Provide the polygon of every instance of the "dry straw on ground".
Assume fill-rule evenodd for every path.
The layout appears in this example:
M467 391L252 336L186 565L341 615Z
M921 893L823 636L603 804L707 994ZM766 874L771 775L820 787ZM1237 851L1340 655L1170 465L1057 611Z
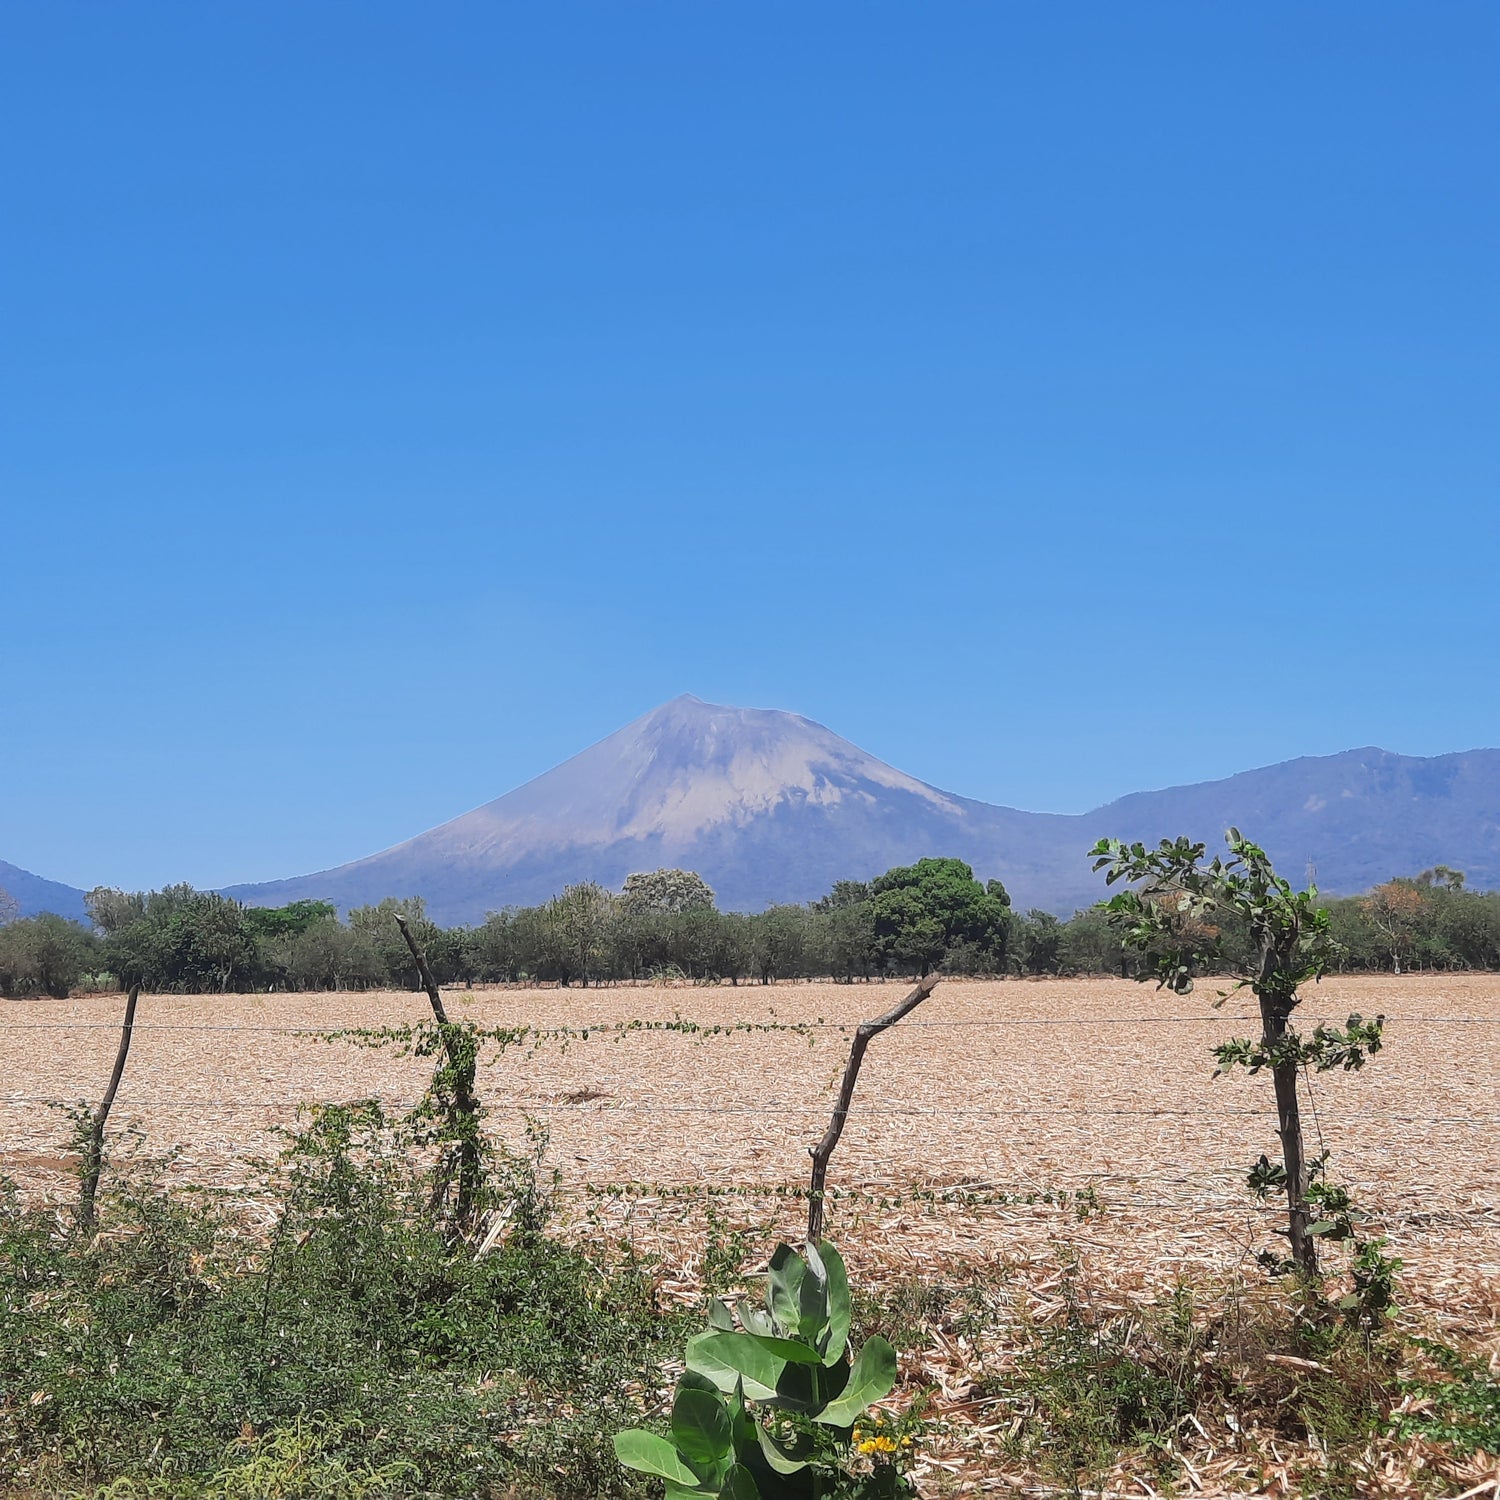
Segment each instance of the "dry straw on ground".
M1101 1306L1140 1307L1178 1280L1221 1289L1256 1276L1249 1257L1269 1241L1276 1214L1249 1201L1242 1172L1260 1151L1276 1152L1268 1078L1212 1078L1211 1044L1255 1030L1248 1005L1234 998L1215 1012L1209 988L1183 1000L1120 980L945 982L915 1015L872 1045L829 1182L859 1192L830 1204L829 1231L844 1245L857 1277L957 1281L970 1269L1007 1268L1019 1316L1055 1317L1059 1267L1068 1261ZM560 1172L562 1223L660 1255L668 1295L696 1296L706 1187L760 1188L758 1195L716 1201L721 1222L795 1237L805 1208L777 1192L806 1183L807 1149L825 1126L854 1023L890 1007L896 986L801 984L776 986L494 990L447 996L451 1016L489 1026L604 1027L631 1019L816 1023L804 1032L633 1033L514 1049L485 1058L478 1080L495 1134L522 1150L528 1114L548 1129L547 1166ZM1405 1318L1470 1342L1494 1343L1500 1282L1500 978L1488 976L1332 979L1308 991L1300 1022L1387 1013L1387 1048L1362 1072L1313 1080L1311 1132L1404 1260ZM129 1066L111 1125L139 1127L150 1151L175 1150L170 1177L229 1191L253 1217L259 1193L248 1161L276 1149L271 1127L291 1121L298 1102L420 1096L426 1064L298 1032L302 1029L393 1025L425 1018L423 995L367 994L143 998ZM116 998L8 1004L0 1014L0 1169L33 1196L67 1191L66 1119L37 1100L96 1099L116 1047ZM1037 1482L1003 1463L1001 1437L968 1400L986 1358L938 1328L907 1363L909 1381L931 1387L956 1427L928 1450L927 1477L988 1488ZM1201 1491L1277 1488L1276 1455L1228 1429L1204 1432L1183 1459ZM1403 1458L1372 1451L1369 1493L1402 1493L1430 1457L1410 1445Z

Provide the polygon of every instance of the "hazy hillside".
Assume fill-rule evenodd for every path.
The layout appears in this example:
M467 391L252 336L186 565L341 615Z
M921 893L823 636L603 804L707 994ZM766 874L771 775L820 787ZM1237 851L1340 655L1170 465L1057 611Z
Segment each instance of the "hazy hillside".
M1181 831L1212 840L1231 822L1266 846L1286 874L1301 883L1308 860L1315 862L1318 885L1331 894L1353 894L1398 874L1413 874L1442 862L1467 871L1471 887L1500 888L1500 750L1478 750L1430 758L1405 757L1372 747L1325 757L1307 757L1240 774L1222 781L1134 794L1086 816L1091 825L1122 837L1149 839Z
M18 904L20 915L28 917L46 911L78 920L85 918L84 892L60 883L45 879L0 859L0 888L7 892Z
M665 704L519 789L401 844L338 869L230 890L255 905L318 896L346 908L392 895L423 894L440 922L473 922L499 907L541 902L569 883L590 878L617 889L630 872L670 864L699 870L728 909L755 910L773 902L815 899L840 878L869 876L928 854L953 854L968 860L982 877L1003 878L1019 907L1040 906L1065 915L1103 893L1087 866L1086 849L1102 834L1149 840L1185 832L1215 844L1231 823L1266 845L1284 872L1300 882L1311 860L1322 890L1342 895L1443 862L1466 870L1472 886L1500 887L1500 750L1481 750L1423 759L1370 748L1282 763L1214 782L1137 793L1080 816L1034 813L986 804L934 788L874 758L819 724L787 712L719 707L686 695ZM43 909L82 918L84 893L0 861L0 883L29 915Z
M1183 832L1216 841L1231 822L1263 842L1288 873L1299 878L1311 858L1323 889L1341 894L1442 861L1469 870L1472 883L1500 885L1500 751L1477 751L1431 759L1403 757L1375 749L1293 761L1211 783L1136 794L1081 816L1032 813L982 803L936 789L887 765L810 720L780 711L725 708L683 696L645 716L508 795L381 853L334 870L231 891L256 905L320 896L345 907L394 894L423 893L441 922L472 921L503 905L536 903L580 878L618 887L629 872L665 864L695 868L714 886L724 907L747 909L816 897L840 877L868 875L927 854L955 854L1006 882L1018 904L1068 912L1101 894L1084 853L1101 834L1148 839Z

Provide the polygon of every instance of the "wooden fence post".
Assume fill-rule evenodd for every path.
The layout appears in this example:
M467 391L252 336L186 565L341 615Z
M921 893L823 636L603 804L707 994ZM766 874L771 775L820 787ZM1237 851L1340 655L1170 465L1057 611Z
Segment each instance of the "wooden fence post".
M911 992L894 1008L880 1017L860 1024L853 1039L837 1102L828 1127L820 1142L809 1151L813 1164L810 1181L807 1241L815 1246L820 1241L824 1215L824 1197L826 1173L830 1158L842 1134L849 1111L856 1081L865 1052L871 1039L903 1018L931 994L941 976L933 974L921 978Z
M438 985L405 915L396 912L395 919L412 955L435 1017L453 1081L454 1107L449 1123L456 1138L451 1148L457 1163L457 1195L454 1207L454 1220L462 1231L468 1228L477 1206L481 1184L480 1142L478 1132L479 1104L474 1088L476 1057L461 1048L443 1003ZM441 1175L438 1180L437 1201L441 1200L445 1188Z
M119 1086L127 1060L140 987L138 983L130 986L127 996L120 1041L111 1077L98 1109L92 1115L86 1140L80 1178L80 1194L77 1216L78 1226L86 1232L92 1230L96 1221L96 1196L103 1165L103 1141L105 1125Z

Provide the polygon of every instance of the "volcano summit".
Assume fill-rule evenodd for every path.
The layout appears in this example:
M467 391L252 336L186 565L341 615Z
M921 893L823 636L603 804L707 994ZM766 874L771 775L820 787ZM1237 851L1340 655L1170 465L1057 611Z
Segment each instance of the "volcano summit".
M1020 907L1037 906L1065 914L1103 894L1084 853L1100 835L1147 839L1186 833L1214 844L1231 823L1240 826L1289 871L1315 860L1324 889L1343 894L1442 862L1465 868L1473 885L1500 884L1500 752L1487 749L1423 760L1372 748L1292 761L1211 783L1135 794L1081 816L1026 812L975 801L933 787L888 765L812 721L789 712L716 706L685 695L658 708L520 788L395 847L330 871L230 890L254 905L321 897L346 908L390 896L424 895L434 918L445 924L479 921L491 909L542 902L569 883L592 879L616 890L630 872L671 865L696 870L713 886L724 909L756 910L772 902L813 900L840 878L864 878L930 854L967 859L981 878L1002 878Z

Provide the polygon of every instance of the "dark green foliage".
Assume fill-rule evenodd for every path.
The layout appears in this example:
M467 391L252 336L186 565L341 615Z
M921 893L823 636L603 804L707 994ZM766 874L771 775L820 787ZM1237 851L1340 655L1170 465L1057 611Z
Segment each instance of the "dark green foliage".
M291 1144L276 1173L278 1219L268 1245L255 1245L223 1214L120 1182L101 1203L101 1234L87 1242L61 1238L56 1220L0 1201L0 1390L24 1395L0 1404L0 1444L12 1479L54 1492L114 1481L206 1480L227 1465L309 1444L327 1473L401 1476L401 1494L584 1496L635 1492L613 1461L609 1435L634 1415L626 1391L656 1381L655 1369L685 1330L653 1309L650 1285L634 1266L601 1269L523 1225L487 1256L455 1248L425 1210L426 1187L373 1106L322 1110Z
M826 896L805 906L782 905L751 915L716 910L708 886L691 871L663 870L630 877L619 896L585 882L540 906L494 912L478 927L441 929L427 919L419 897L355 908L342 923L327 902L301 901L279 908L246 908L186 885L134 894L101 888L88 893L89 912L104 941L82 970L72 961L51 983L101 967L124 985L137 978L149 990L412 988L416 977L391 917L398 910L408 914L440 984L539 981L572 984L667 978L736 983L828 977L849 983L940 966L952 975L1126 974L1157 963L1161 952L1182 950L1187 974L1242 973L1254 959L1255 936L1244 912L1220 902L1211 921L1179 923L1187 948L1161 937L1143 946L1123 942L1102 905L1065 919L1040 909L1016 912L1000 880L980 884L958 859L924 859L870 881L838 880ZM1500 894L1470 891L1458 872L1437 869L1380 888L1391 898L1372 907L1369 897L1329 902L1327 964L1342 969L1389 969L1399 952L1406 966L1500 969ZM32 965L10 959L29 939L0 937L0 992L45 991ZM1400 947L1379 924L1399 909L1403 923Z
M739 1323L719 1300L709 1302L709 1328L690 1339L671 1411L667 1437L634 1427L615 1437L616 1453L624 1466L664 1480L667 1500L717 1496L730 1500L799 1500L803 1497L872 1494L874 1490L848 1469L855 1423L892 1391L896 1380L896 1352L881 1336L871 1336L851 1361L848 1349L852 1304L845 1266L834 1246L826 1241L800 1255L783 1243L771 1257L763 1308L741 1300L737 1305ZM881 1494L908 1493L891 1465L878 1469Z
M250 932L257 940L288 939L301 936L312 928L336 919L336 908L327 901L302 900L277 908L250 907L245 909L245 921Z
M1396 1420L1393 1434L1399 1437L1418 1435L1448 1445L1462 1458L1481 1451L1491 1455L1500 1454L1500 1379L1486 1362L1431 1340L1414 1340L1432 1366L1431 1373L1402 1383L1403 1394L1414 1398L1416 1410Z
M101 963L99 940L83 925L49 913L31 918L12 921L0 927L0 993L9 996L46 995L62 999Z
M1011 912L1003 887L987 889L975 880L971 867L958 859L921 859L914 866L893 868L873 881L871 901L877 950L888 967L927 974L942 961L950 949L961 942L1002 950Z
M224 992L251 988L259 977L260 953L245 907L216 893L198 891L185 884L142 895L97 888L86 897L91 918L103 934L103 960L122 985L139 984L148 991Z

